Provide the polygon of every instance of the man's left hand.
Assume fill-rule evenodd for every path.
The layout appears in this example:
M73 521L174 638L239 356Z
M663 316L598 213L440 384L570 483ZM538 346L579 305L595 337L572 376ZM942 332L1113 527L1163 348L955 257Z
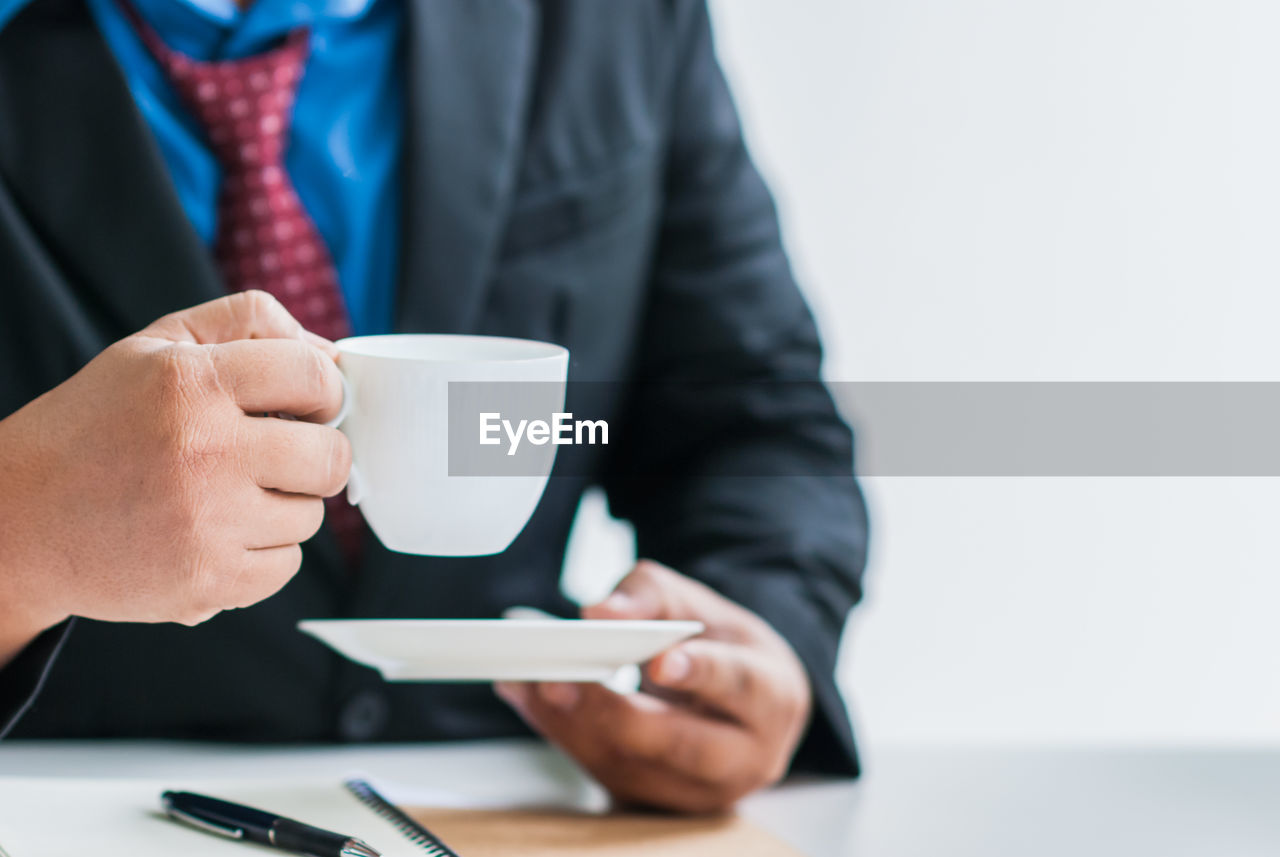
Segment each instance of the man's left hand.
M653 562L641 561L604 602L582 610L583 618L699 620L707 627L704 634L667 651L645 665L641 692L621 695L599 684L501 683L495 690L534 729L575 758L620 801L691 813L722 812L746 794L778 781L783 776L810 717L811 690L805 670L788 644L764 620L700 583Z

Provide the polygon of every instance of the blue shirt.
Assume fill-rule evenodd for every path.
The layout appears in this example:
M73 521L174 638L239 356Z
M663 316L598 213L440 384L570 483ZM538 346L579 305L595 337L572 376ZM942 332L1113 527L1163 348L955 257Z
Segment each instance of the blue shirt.
M231 0L132 0L133 6L169 47L199 60L236 59L262 52L299 26L310 28L311 48L305 74L299 86L285 163L299 196L331 252L357 335L391 330L399 245L399 176L404 117L400 68L402 13L401 0L255 0L243 11ZM85 0L120 65L140 111L153 132L187 216L202 239L211 246L217 229L216 203L221 171L201 132L115 0ZM1 27L32 0L0 0Z

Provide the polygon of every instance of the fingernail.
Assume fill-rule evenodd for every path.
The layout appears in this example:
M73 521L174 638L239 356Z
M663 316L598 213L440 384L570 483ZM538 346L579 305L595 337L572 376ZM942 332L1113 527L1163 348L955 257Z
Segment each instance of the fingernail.
M496 695L515 708L524 704L528 691L528 686L522 683L514 682L496 682L493 687Z
M580 697L579 689L575 684L559 682L541 683L538 688L539 695L544 702L561 711L568 711L575 707Z
M674 650L665 654L660 661L657 678L663 684L677 684L685 680L691 672L692 664L688 655L682 651Z
M625 613L630 611L634 604L634 599L625 593L621 592L614 592L603 602L602 606L612 612Z
M584 618L610 618L620 615L626 615L631 612L632 599L623 593L615 592L595 604L588 606L582 611Z

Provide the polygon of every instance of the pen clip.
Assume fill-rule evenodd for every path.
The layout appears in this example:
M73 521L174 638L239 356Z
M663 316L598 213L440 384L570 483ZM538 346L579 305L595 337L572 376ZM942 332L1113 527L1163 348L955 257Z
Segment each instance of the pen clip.
M244 830L240 828L231 828L223 827L206 820L177 809L170 804L166 802L165 809L166 813L174 819L206 832L232 839L242 839L244 835Z

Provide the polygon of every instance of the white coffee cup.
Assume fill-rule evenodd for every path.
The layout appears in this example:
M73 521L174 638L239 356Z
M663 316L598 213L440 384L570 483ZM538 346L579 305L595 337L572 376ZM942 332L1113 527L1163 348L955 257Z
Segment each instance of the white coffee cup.
M562 408L569 355L565 348L550 343L501 337L418 334L394 334L348 338L337 342L346 389L342 413L333 421L350 439L354 457L347 493L385 547L397 552L442 556L475 556L502 552L521 533L544 492L554 457L553 448L535 465L540 471L531 475L450 475L449 388L455 382L504 382L495 389L518 391L522 384L536 385L544 402L548 394Z

